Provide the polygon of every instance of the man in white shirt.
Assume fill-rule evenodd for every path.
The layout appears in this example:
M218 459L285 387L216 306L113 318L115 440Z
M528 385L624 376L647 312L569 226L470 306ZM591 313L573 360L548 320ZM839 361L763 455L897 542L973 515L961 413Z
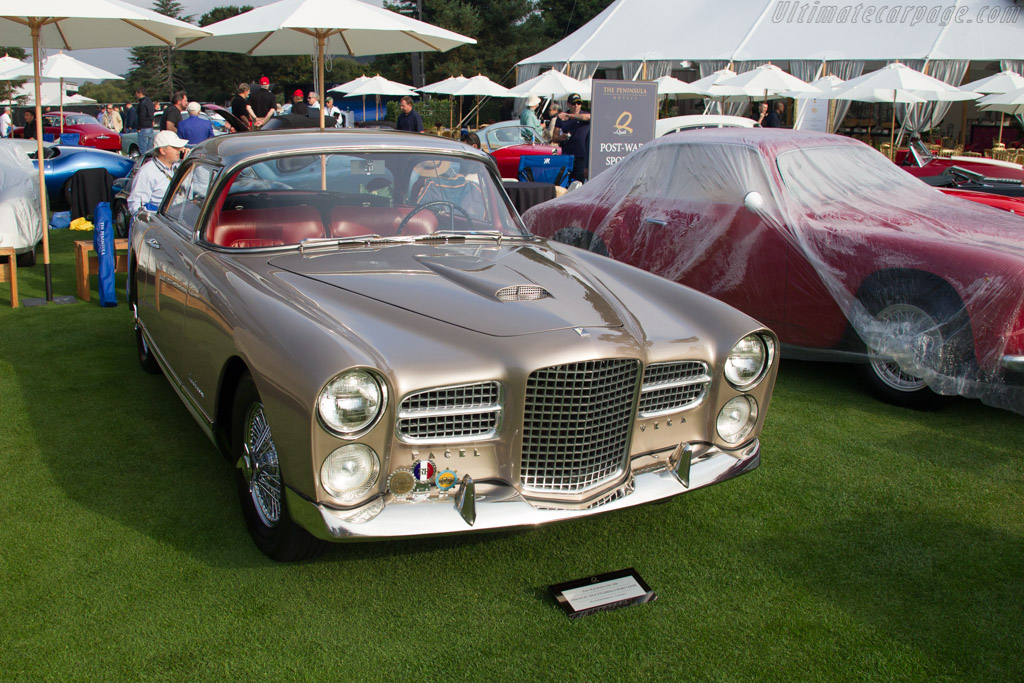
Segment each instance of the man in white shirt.
M2 115L0 113L0 137L7 138L11 136L12 130L12 120L10 106L4 106Z
M336 122L335 127L342 127L341 111L338 107L334 105L333 98L330 96L325 96L325 116L329 116L334 118Z
M186 140L179 138L174 131L165 130L157 133L153 142L154 147L152 159L144 164L135 178L127 203L129 211L133 215L143 207L156 208L162 201L183 151L187 144Z

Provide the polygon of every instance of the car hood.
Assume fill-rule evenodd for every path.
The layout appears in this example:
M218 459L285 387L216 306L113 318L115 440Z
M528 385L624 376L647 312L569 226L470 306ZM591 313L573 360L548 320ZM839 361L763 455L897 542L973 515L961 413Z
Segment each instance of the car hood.
M620 327L629 313L599 282L573 261L537 242L506 244L475 244L437 246L416 244L390 244L375 248L345 247L327 252L291 253L270 258L270 266L463 328L495 336L512 336L569 328Z

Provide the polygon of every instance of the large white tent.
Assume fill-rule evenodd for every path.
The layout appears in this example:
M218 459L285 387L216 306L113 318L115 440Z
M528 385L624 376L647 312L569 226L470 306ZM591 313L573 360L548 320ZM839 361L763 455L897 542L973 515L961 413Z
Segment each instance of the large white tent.
M582 28L543 51L521 61L519 66L567 68L573 77L587 77L599 66L624 66L625 78L643 77L660 62L698 61L799 60L1008 60L1021 58L1020 45L1024 44L1024 6L1012 0L920 0L916 4L872 5L857 1L801 2L786 0L732 0L726 7L718 0L616 0ZM533 69L525 69L525 77L530 77Z

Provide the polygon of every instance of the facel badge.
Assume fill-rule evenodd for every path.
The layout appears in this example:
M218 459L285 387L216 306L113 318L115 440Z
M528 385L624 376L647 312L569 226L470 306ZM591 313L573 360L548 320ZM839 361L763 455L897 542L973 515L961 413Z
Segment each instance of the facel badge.
M432 481L436 472L436 468L432 461L420 460L413 466L413 474L416 480L417 481L426 483Z
M442 491L447 491L454 487L458 480L456 473L452 470L446 469L438 474L436 482L438 488Z

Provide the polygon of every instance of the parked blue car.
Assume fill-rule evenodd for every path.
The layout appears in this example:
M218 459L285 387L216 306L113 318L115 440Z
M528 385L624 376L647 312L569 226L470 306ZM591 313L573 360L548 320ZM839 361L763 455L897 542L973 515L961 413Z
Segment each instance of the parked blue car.
M82 169L105 168L115 180L128 175L134 165L132 160L115 153L88 147L58 145L44 142L44 170L47 195L51 206L62 206L66 204L64 189L75 172ZM36 162L37 144L33 139L26 140L13 138L7 138L3 144L16 144L32 159L34 167L39 168Z

